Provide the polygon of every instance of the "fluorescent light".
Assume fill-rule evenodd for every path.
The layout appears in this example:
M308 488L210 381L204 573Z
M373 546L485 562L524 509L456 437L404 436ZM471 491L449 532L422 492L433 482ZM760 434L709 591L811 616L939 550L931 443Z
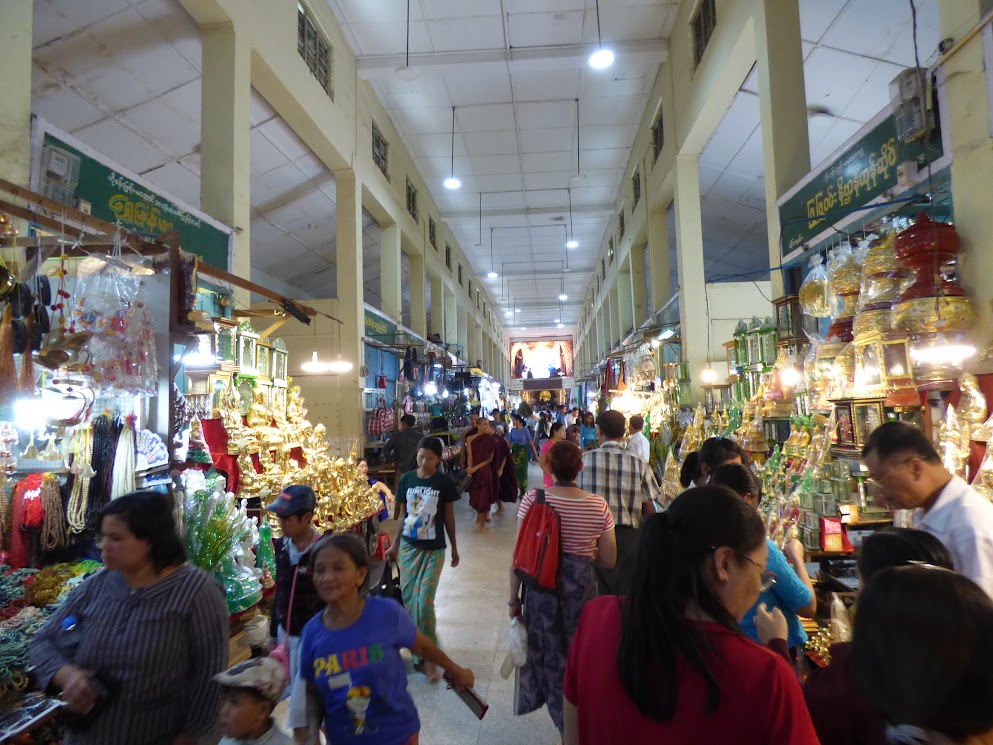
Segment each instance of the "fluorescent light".
M557 328L564 328L564 324L562 323L558 323L557 326Z
M511 311L509 310L508 310L504 312L505 317L509 317L513 315Z
M461 180L454 176L450 176L444 180L443 184L446 189L452 190L456 190L460 188L462 184Z
M521 311L521 309L517 308L516 307L514 313L520 313Z
M487 277L490 279L494 279L498 277L498 275L495 271L492 271L488 272Z
M568 295L565 293L561 293L558 297L559 301L564 301L568 299Z
M668 328L658 335L657 339L661 341L666 340L674 336L674 331L672 328Z
M555 318L555 323L561 323L561 321L558 317L556 320Z
M610 49L600 48L589 57L589 64L592 68L600 70L610 67L614 61L614 54Z
M574 239L570 239L570 240L566 242L566 247L569 249L574 249L578 247L579 243Z

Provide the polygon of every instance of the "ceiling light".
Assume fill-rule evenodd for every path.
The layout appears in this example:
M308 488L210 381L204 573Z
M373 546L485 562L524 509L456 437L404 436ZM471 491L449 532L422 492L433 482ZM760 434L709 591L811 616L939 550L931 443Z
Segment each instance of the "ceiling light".
M431 396L438 394L438 389L437 385L433 380L429 380L424 384L423 389L424 394Z
M569 249L573 249L578 248L579 244L575 239L571 239L567 241L566 246Z
M313 350L311 359L301 364L301 369L305 372L318 374L330 371L328 363L323 362L318 359L318 353Z
M558 318L556 318L555 321L558 324L562 323L560 322L562 321Z
M564 301L568 299L568 295L565 293L561 293L558 297L559 301Z
M334 373L345 373L350 371L354 368L352 363L343 359L341 354L338 354L337 359L327 364L328 371Z
M510 310L506 310L504 314L507 318L508 317L512 316L512 312Z
M493 279L498 278L498 274L494 271L487 272L487 276L489 279Z
M451 148L451 165L450 176L444 180L443 184L446 189L452 190L456 190L460 188L462 184L461 180L456 177L454 173L454 145L455 123L455 111L456 107L452 106L452 113Z
M522 325L521 330L527 330L527 327L523 327Z
M706 384L710 384L714 383L717 379L717 373L708 365L704 369L701 374L701 380Z
M614 61L614 54L610 49L600 48L589 57L589 64L592 68L600 70L610 67Z
M520 313L521 311L521 309L517 308L516 307L514 313Z
M675 332L672 328L667 328L662 332L658 335L657 339L661 341L668 339L673 337Z
M595 69L605 69L611 66L614 60L614 53L609 49L603 48L600 24L599 4L598 0L596 0L596 13L598 40L598 49L589 57L589 65Z
M564 328L564 324L560 322L560 323L557 324L557 328Z

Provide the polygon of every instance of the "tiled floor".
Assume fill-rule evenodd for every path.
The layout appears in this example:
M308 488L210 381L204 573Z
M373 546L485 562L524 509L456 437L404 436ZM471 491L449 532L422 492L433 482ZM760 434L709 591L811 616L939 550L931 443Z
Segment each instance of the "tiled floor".
M476 680L475 689L491 706L482 721L477 720L457 696L442 683L431 685L421 673L409 672L408 685L421 719L420 745L556 745L559 735L545 709L520 717L513 715L514 677L504 681L498 673L508 649L509 618L507 608L510 563L516 537L516 505L508 505L505 516L493 516L488 534L475 533L474 517L464 497L456 506L457 535L461 565L453 570L448 563L443 570L436 602L440 645L452 659L474 671ZM541 481L541 471L532 464L529 477L531 486ZM277 709L276 720L285 724L285 702Z
M422 721L421 745L556 745L559 736L545 709L520 717L513 715L514 677L504 681L498 672L508 649L509 618L506 605L509 592L509 568L516 536L516 506L509 505L505 516L492 516L489 533L475 533L474 517L464 497L456 506L457 534L461 562L454 570L448 564L443 571L436 602L440 645L453 660L472 669L476 678L476 691L489 703L490 708L483 720L478 721L455 694L442 684L429 685L424 676L413 672L407 681L417 707ZM540 483L541 473L537 466L531 466L530 484Z

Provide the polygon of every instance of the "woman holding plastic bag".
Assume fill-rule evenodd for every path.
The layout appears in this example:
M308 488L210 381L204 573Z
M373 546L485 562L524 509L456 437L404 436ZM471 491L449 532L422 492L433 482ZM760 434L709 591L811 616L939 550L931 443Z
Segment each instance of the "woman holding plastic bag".
M528 590L521 602L521 581L511 568L510 616L523 621L527 634L527 661L519 670L516 688L515 714L522 715L536 710L545 704L559 732L563 732L563 683L568 651L585 603L596 596L598 588L595 567L612 568L616 561L616 541L612 513L602 497L581 490L575 482L583 464L581 450L573 443L564 440L555 443L548 453L547 460L555 477L555 484L545 491L545 500L559 516L562 557L555 593ZM522 500L518 514L519 528L535 501L538 492L532 490Z

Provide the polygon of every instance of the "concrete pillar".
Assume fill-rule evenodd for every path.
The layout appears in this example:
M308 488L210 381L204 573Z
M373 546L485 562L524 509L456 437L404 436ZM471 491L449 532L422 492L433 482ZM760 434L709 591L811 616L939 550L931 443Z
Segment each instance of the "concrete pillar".
M619 315L620 335L621 341L634 330L634 319L632 293L630 259L630 255L619 265L616 285L617 291Z
M597 315L597 330L599 361L605 358L609 351L609 343L607 337L607 329L609 320L609 316L606 303L602 303Z
M431 306L430 333L434 334L438 334L440 338L445 339L445 297L442 280L439 274L430 274L431 292Z
M381 228L380 263L380 277L381 311L388 317L402 324L402 306L401 291L402 274L401 251L401 232L397 223Z
M204 212L235 229L231 273L244 278L251 277L250 232L251 213L250 196L250 139L251 50L248 40L239 35L231 23L205 25L201 29L202 54L201 169L201 204ZM249 292L235 288L235 302L248 304Z
M635 327L639 327L650 318L648 303L646 260L648 244L633 245L628 259L629 263L633 310L633 322Z
M670 270L667 207L666 208L650 209L647 215L649 266L651 277L651 296L649 304L649 313L652 317L670 299Z
M476 331L477 324L473 316L467 316L466 319L467 332L465 357L470 366L474 366L478 353Z
M622 333L620 313L619 292L618 282L616 280L608 293L609 303L610 331L609 335L611 351L620 343L622 337Z
M336 330L340 335L340 351L345 360L353 362L352 371L339 376L341 390L338 421L328 421L329 434L357 438L361 442L364 436L364 412L361 391L364 385L359 372L363 364L364 348L363 260L361 183L353 171L335 171L336 191L336 277L338 301L338 315L342 323Z
M482 364L484 356L483 341L483 330L481 325L476 321L474 325L475 345L475 354L472 359L473 365L478 361Z
M455 293L450 290L442 283L444 302L444 323L443 338L446 344L451 346L450 352L455 353L459 353L454 347L459 344L457 309L457 301Z
M944 76L948 104L942 118L942 127L953 156L951 179L954 202L955 226L963 241L963 250L959 256L961 284L975 300L979 319L970 337L979 350L988 342L993 331L990 307L993 296L993 284L989 279L993 274L993 216L988 197L988 186L993 175L993 152L990 139L991 127L986 65L983 48L984 36L982 32L977 34L947 61L939 74ZM978 23L984 12L980 0L942 0L939 4L942 37L960 38Z
M2 7L3 24L0 33L0 69L4 70L0 78L0 138L0 177L26 188L29 184L30 170L30 134L33 20L32 12L33 0L4 0ZM26 229L15 220L22 237L26 235Z
M426 299L426 290L425 259L423 254L412 254L408 255L409 265L411 328L413 332L426 338L427 334Z
M467 362L471 362L470 357L469 340L470 336L468 323L469 319L467 311L463 308L461 313L457 313L458 327L458 342L460 346L460 355L463 360ZM458 302L458 294L456 291L456 302Z
M764 156L770 267L778 267L781 263L779 216L775 201L811 170L808 130L806 123L806 105L799 11L799 0L760 0L756 19L757 67L763 151ZM772 271L770 277L773 300L783 295L782 271Z
M699 156L679 154L676 159L675 175L677 247L682 360L690 362L691 390L694 401L702 400L701 374L707 362L707 337L708 325L705 290L704 262L698 164Z

